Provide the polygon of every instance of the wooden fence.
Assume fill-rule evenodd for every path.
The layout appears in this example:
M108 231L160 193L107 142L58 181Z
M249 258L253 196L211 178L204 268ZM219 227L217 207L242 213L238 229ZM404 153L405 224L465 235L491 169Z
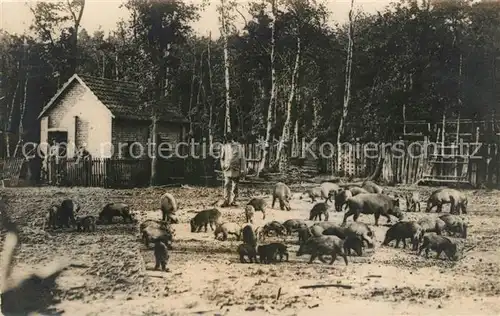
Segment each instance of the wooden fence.
M52 160L47 163L47 170L46 179L48 184L62 186L82 186L95 187L118 188L143 187L149 185L151 173L151 159L110 159L94 159L90 160L64 159ZM158 159L157 163L156 184L163 185L175 183L194 184L201 184L208 185L213 183L216 177L212 159L207 159L171 158L169 159Z
M450 182L467 182L474 186L485 184L492 186L500 186L500 148L494 144L479 144L473 143L451 144L431 144L424 142L399 142L397 147L386 148L383 152L384 158L381 177L386 181L393 184L413 184L419 181ZM375 171L379 161L379 153L381 149L372 149L365 146L353 146L348 150L342 150L340 169L335 164L337 151L331 157L321 158L327 173L356 178L361 178L369 176Z

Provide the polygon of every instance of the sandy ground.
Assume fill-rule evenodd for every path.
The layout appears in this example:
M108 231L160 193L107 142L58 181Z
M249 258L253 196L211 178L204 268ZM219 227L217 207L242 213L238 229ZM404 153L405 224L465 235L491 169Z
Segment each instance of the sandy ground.
M500 191L467 191L469 198L469 214L464 216L469 225L468 239L459 244L464 247L477 246L458 262L420 257L409 249L397 249L380 245L385 233L385 218L380 219L381 226L375 228L377 246L360 257L350 257L348 267L339 259L331 266L318 261L311 265L307 263L309 256L296 257L297 236L288 237L285 241L290 251L290 261L273 265L241 264L235 251L239 242L230 237L227 241L216 241L212 231L191 234L188 222L195 212L205 208L221 197L220 189L198 188L186 188L111 190L92 188L18 188L2 190L9 199L9 212L21 227L21 245L17 254L15 274L26 273L59 257L68 259L78 266L65 271L58 281L60 302L56 307L69 315L179 315L200 314L223 315L307 315L324 315L333 313L362 315L500 315L500 241L496 238L500 230ZM47 207L66 198L72 198L84 205L81 214L96 214L107 202L120 201L128 203L141 220L148 218L160 218L159 197L167 191L175 195L180 203L180 224L175 225L176 237L169 264L170 272L151 271L154 265L153 253L139 242L137 225L121 223L121 219L116 218L116 224L99 226L97 233L57 232L43 232L42 219ZM296 198L292 202L292 211L269 210L265 222L260 212L256 214L256 226L272 220L282 221L292 218L307 219L312 203ZM224 220L243 224L244 216L241 208L227 209L221 209ZM265 195L270 205L270 198L266 191L244 188L240 201L241 206L251 197ZM350 289L336 287L305 289L300 287L316 284L349 285ZM440 214L406 213L408 220ZM343 213L331 212L330 221L341 223ZM361 215L360 221L373 225L373 216ZM417 188L423 198L428 196L432 188ZM391 193L408 191L408 188L386 188Z

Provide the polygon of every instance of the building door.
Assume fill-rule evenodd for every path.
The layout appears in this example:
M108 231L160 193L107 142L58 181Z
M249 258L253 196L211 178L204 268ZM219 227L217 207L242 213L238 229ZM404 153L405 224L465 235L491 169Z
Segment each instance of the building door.
M48 134L48 140L49 146L58 145L59 145L58 152L59 157L64 157L66 156L68 137L68 133L64 131L49 131Z

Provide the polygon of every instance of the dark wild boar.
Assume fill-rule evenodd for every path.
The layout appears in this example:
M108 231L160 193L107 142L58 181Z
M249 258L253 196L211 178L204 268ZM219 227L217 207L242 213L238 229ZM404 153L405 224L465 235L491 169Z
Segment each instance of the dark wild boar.
M348 262L346 252L344 248L344 241L336 236L322 236L320 237L313 237L309 238L306 242L301 245L296 255L301 256L304 254L309 254L311 255L310 259L308 263L311 264L317 257L321 262L326 263L326 261L323 257L323 255L331 255L331 259L330 264L333 264L338 255L341 255L344 259L345 264L348 265Z
M450 214L460 214L460 211L465 214L467 213L467 209L468 199L464 193L455 189L447 188L443 188L435 191L431 194L427 202L426 212L430 212L434 207L437 207L437 212L442 212L442 208L444 204L450 204Z
M271 221L273 222L266 223L263 227L261 233L262 231L262 237L269 237L270 233L273 232L278 236L284 236L286 232L286 229L280 222L276 221Z
M344 205L346 205L347 199L353 197L353 195L351 191L349 190L342 190L336 194L335 197L335 209L337 212L341 212L343 209Z
M270 264L278 261L277 257L279 256L280 263L284 258L287 262L289 259L289 254L287 248L287 246L281 243L271 243L266 245L259 245L257 248L257 252L259 256L260 263Z
M403 214L399 208L399 200L383 194L371 193L366 193L364 194L359 194L347 200L349 210L345 213L342 224L345 225L348 217L352 215L355 222L359 218L360 214L373 214L375 218L375 225L378 226L378 222L381 215L387 218L387 223L391 223L391 214L401 220L403 218Z
M56 217L56 221L59 222L58 226L63 227L65 226L69 228L72 224L76 229L76 221L75 214L80 210L80 206L77 203L70 199L67 199L62 201L61 205L57 208Z
M211 209L203 210L199 212L190 220L191 232L200 232L203 227L204 227L206 233L208 230L208 225L214 231L214 227L219 221L221 214L219 210L215 208Z
M241 234L243 242L252 246L255 248L257 244L257 238L256 233L254 227L250 224L246 224L242 229Z
M257 254L256 247L246 243L244 243L239 245L237 251L239 255L241 264L242 263L248 263L245 259L246 256L248 258L250 263L257 263Z
M253 206L254 210L262 212L263 216L263 220L264 218L265 220L266 210L267 205L264 199L260 198L253 198L246 204Z
M411 221L402 221L395 224L388 229L386 233L385 238L382 245L387 246L391 241L396 240L395 248L398 248L401 240L403 244L403 248L406 248L406 239L411 239L413 250L417 251L419 243L424 233L422 228L417 222Z
M163 271L167 271L166 267L169 257L168 249L166 245L161 241L160 240L156 240L154 244L155 268L155 270L159 270L160 266Z
M365 242L369 248L374 248L374 242L373 240L374 236L373 232L369 227L369 226L363 223L353 222L348 227L338 226L329 226L323 231L323 235L331 235L336 236L344 240L344 244L348 250L348 254L350 254L350 249L354 250L360 257L362 254L362 248Z
M319 219L321 222L322 218L322 215L324 215L325 221L328 221L329 217L329 213L328 211L329 207L327 203L325 202L320 202L316 204L315 204L311 210L309 220L315 220Z
M344 250L346 254L346 255L350 256L351 254L351 249L352 251L353 249L357 256L362 256L363 254L363 249L362 251L363 245L363 240L358 236L354 236L348 235L344 240Z
M438 235L434 233L429 233L431 234L427 234L423 237L423 241L418 252L419 256L425 248L425 255L428 259L430 249L436 252L436 259L440 259L439 258L442 252L446 252L445 253L449 260L453 260L454 261L458 260L457 245L450 239L446 237Z
M89 215L89 216L82 217L78 217L76 220L77 226L77 231L90 232L94 232L97 230L96 219L94 216Z
M319 237L323 236L323 232L324 230L321 226L317 225L313 225L313 226L305 228L299 230L298 239L299 244L303 244L306 241L311 237Z
M123 203L109 203L104 206L103 210L99 214L99 222L111 224L114 217L122 217L124 223L128 221L128 222L133 223L134 219L130 212L130 209L128 205Z
M287 235L291 235L294 232L296 232L301 229L307 227L307 225L303 220L299 219L288 219L290 220L286 220L282 225L285 227Z
M171 247L173 240L173 233L167 229L163 229L159 227L151 226L146 226L141 232L141 236L145 246L149 248L150 243L153 242L153 243L157 240L159 240L163 242L167 247Z

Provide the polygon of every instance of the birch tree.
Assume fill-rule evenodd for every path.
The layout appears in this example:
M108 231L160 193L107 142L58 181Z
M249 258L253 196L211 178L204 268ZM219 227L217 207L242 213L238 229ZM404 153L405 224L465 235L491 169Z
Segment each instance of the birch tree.
M259 166L256 176L258 177L262 171L266 166L269 153L271 137L271 132L273 124L273 110L275 106L276 94L276 75L275 60L276 38L276 0L269 0L270 6L271 6L270 15L271 40L270 55L271 81L270 96L267 114L266 134L262 145L263 149Z
M286 116L282 131L281 139L278 145L277 156L277 160L279 164L279 168L280 172L286 172L288 167L288 154L284 148L290 146L291 123L291 119L293 102L295 97L296 89L296 84L299 68L300 63L301 47L301 43L300 32L297 36L297 48L290 86L290 90L287 102L286 111Z
M351 4L349 12L348 33L348 42L346 62L345 73L345 82L344 97L341 117L337 133L337 142L336 169L338 173L340 170L342 158L341 143L341 138L344 131L344 127L348 112L350 99L351 95L351 82L352 70L353 48L353 31L354 27L353 22L353 18L354 0L351 0Z
M220 30L223 41L224 49L224 67L225 89L225 97L224 132L224 138L226 134L231 132L231 102L230 79L230 71L229 73L230 66L229 62L228 41L228 28L227 24L228 16L228 5L226 4L226 0L220 0L221 3L219 7L220 17L219 19L221 24Z
M212 37L210 31L209 36L209 38L207 44L207 62L209 79L210 93L209 111L208 134L209 147L210 149L213 143L213 125L212 127L213 119L213 115L215 99L214 88L212 74L212 65L211 58L212 60L211 47Z

